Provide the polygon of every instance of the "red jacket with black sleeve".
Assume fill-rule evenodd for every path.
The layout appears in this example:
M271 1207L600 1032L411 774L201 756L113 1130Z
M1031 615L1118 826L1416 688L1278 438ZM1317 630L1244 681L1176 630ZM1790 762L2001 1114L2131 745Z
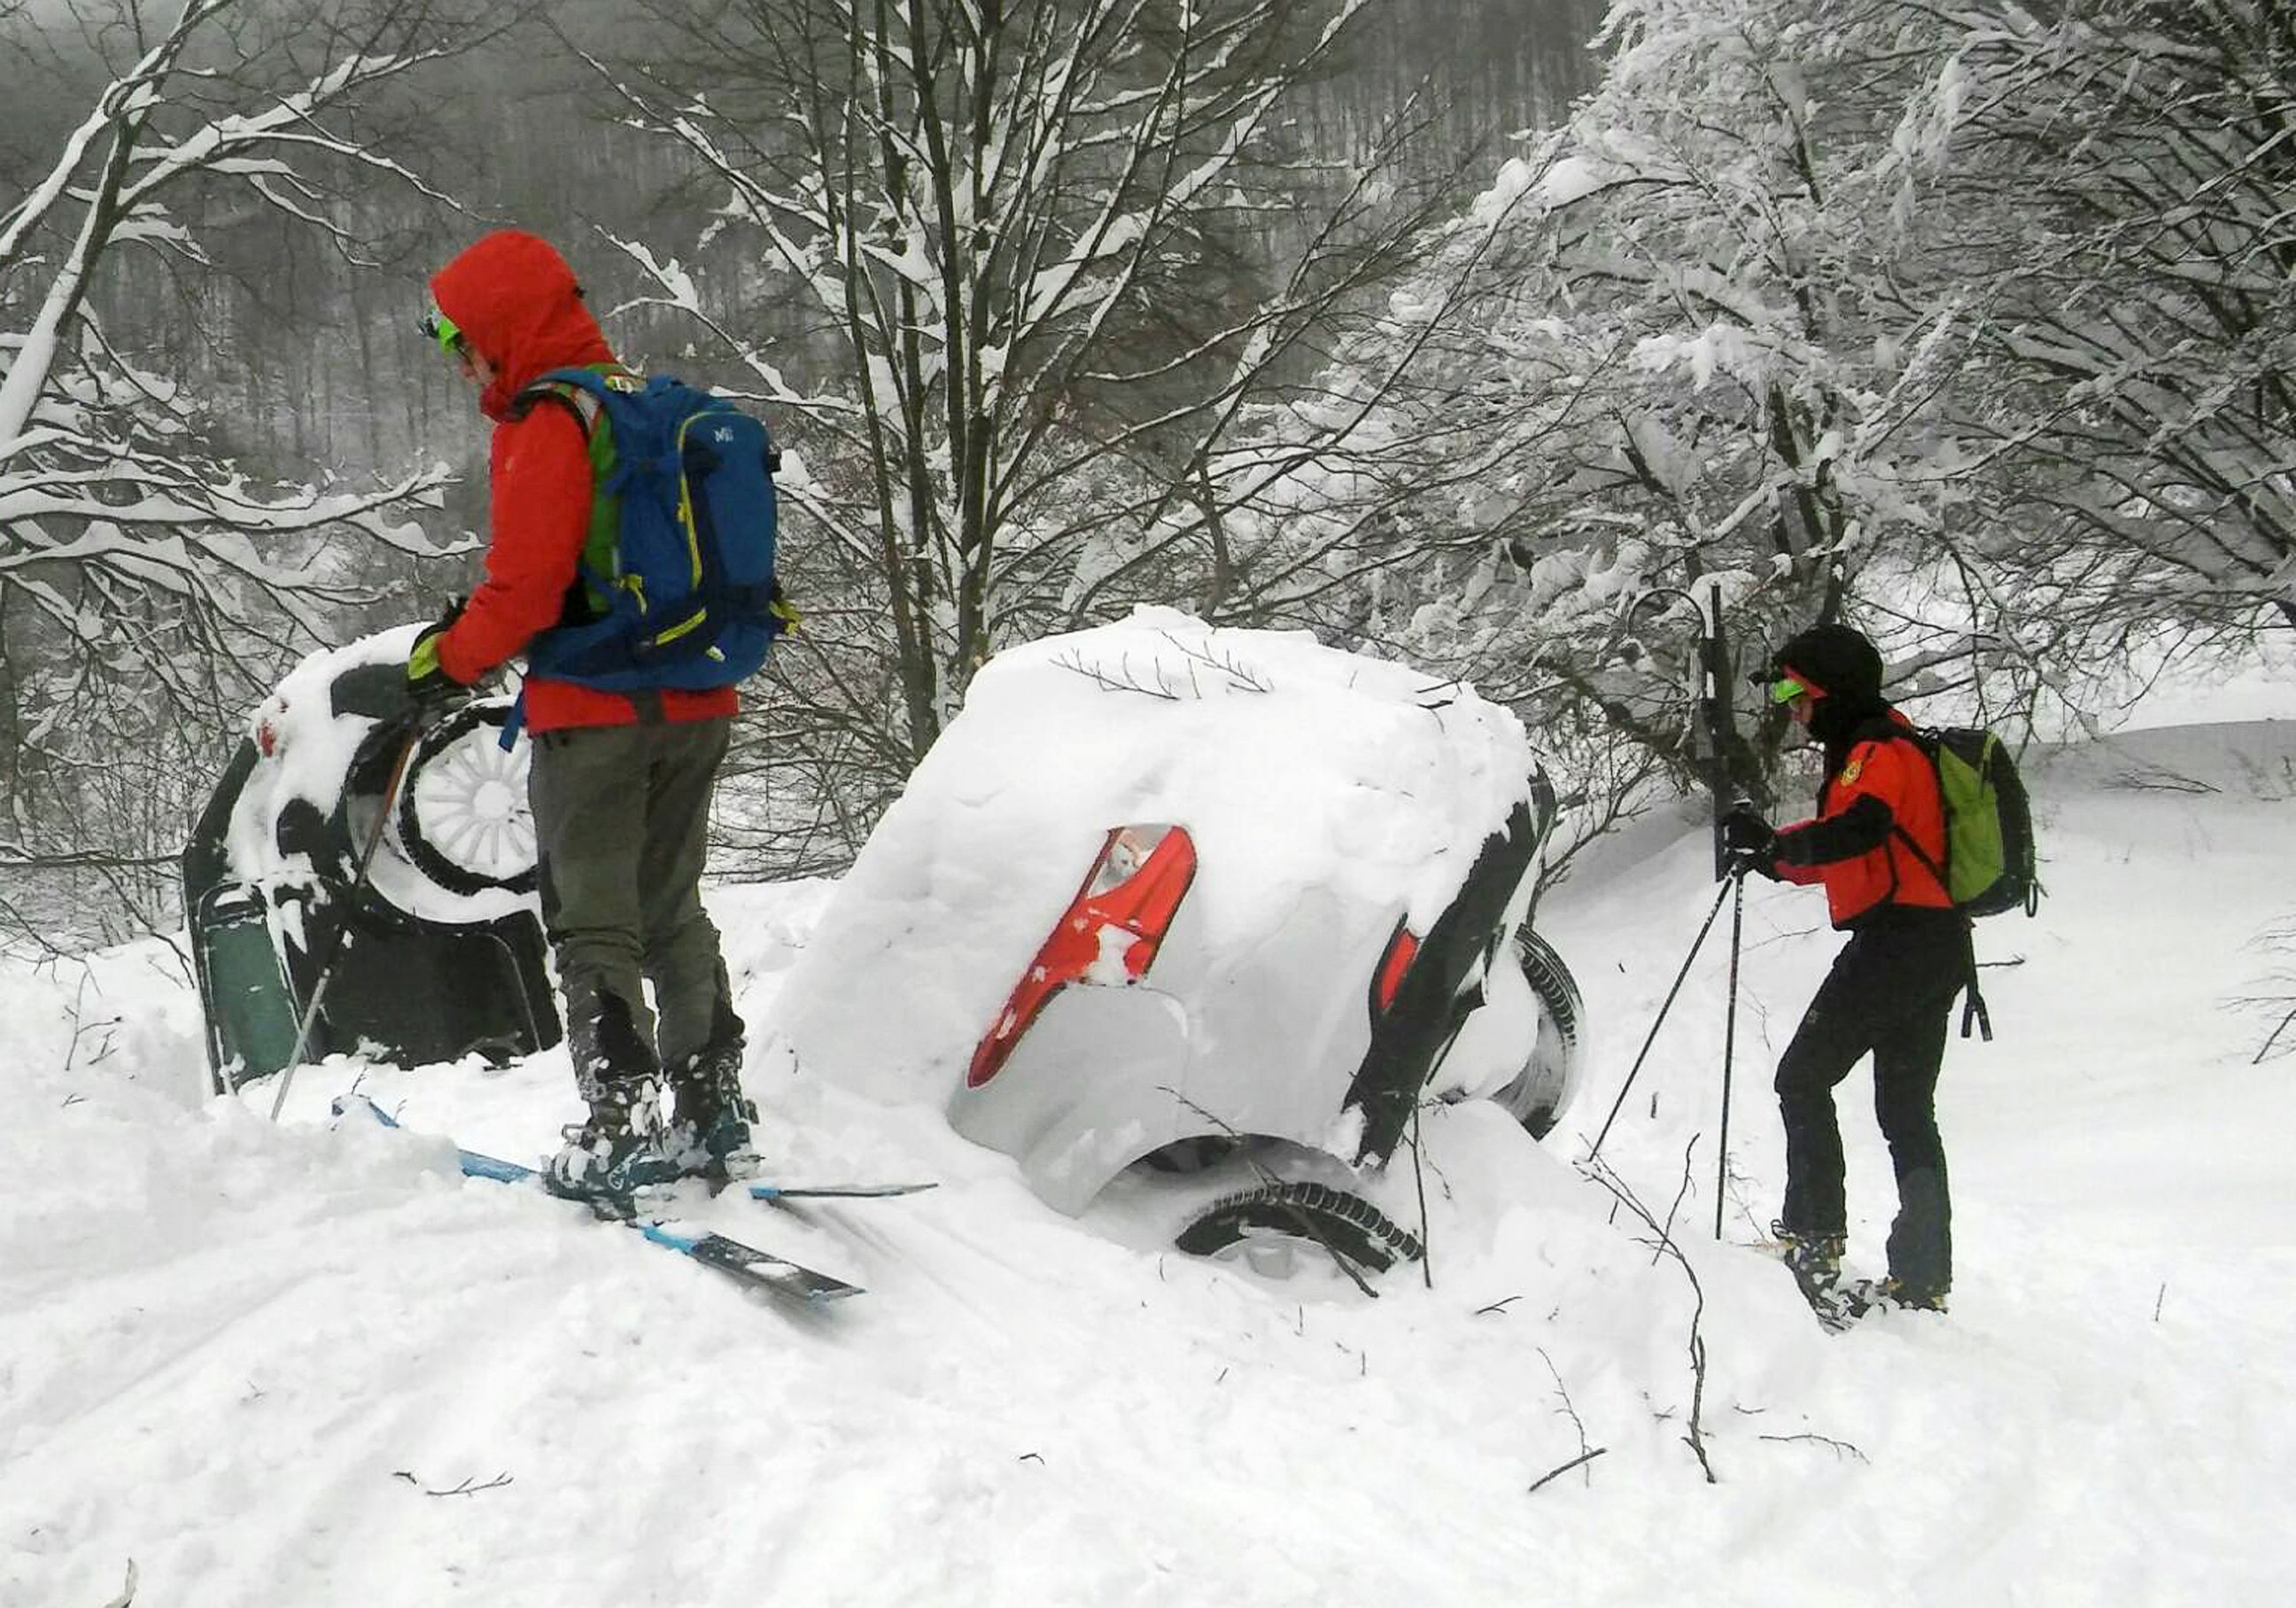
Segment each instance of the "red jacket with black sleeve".
M1839 768L1822 783L1816 816L1778 829L1773 850L1775 869L1784 881L1824 885L1833 925L1845 929L1884 906L1951 909L1952 899L1931 866L1944 865L1946 848L1942 803L1932 763L1915 742L1891 734L1895 728L1911 733L1910 724L1893 710L1859 726ZM1917 856L1900 835L1901 832L1922 850Z
M500 231L480 239L430 280L434 303L496 370L480 405L495 425L490 451L490 533L482 579L456 622L438 639L439 664L448 677L469 685L518 654L541 632L580 615L579 561L592 523L594 493L587 437L581 417L570 406L520 400L520 392L542 375L557 368L614 364L612 355L567 265L549 243L520 231ZM529 677L524 688L526 724L536 734L565 727L629 725L650 717L658 696L660 718L676 722L731 716L739 706L735 689L668 690L645 697L645 709L628 696L543 677Z

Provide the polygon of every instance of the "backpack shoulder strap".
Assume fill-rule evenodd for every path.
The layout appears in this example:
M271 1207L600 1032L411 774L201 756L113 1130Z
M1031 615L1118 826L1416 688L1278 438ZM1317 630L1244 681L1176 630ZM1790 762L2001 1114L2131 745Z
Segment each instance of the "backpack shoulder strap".
M1969 1038L1973 1024L1988 1044L1993 1040L1989 1013L1982 996L1973 944L1973 924L1964 916L1963 925L1967 944L1964 1003L1960 1037ZM1927 759L1933 777L1937 775L1938 757L1943 746L1942 734L1935 728L1908 727L1891 734L1895 738L1913 743ZM1951 898L1950 885L1943 866L1931 857L1901 825L1892 821L1892 831ZM1941 818L1943 812L1942 779L1939 779Z
M524 418L538 402L556 401L572 414L586 439L592 435L604 405L599 397L586 388L565 380L547 377L527 385L513 398L513 417Z
M1890 732L1886 740L1905 742L1913 745L1923 757L1929 775L1939 791L1939 810L1941 823L1944 816L1942 784L1937 775L1938 734L1932 730L1905 726ZM1892 818L1891 832L1916 858L1950 900L1951 892L1947 873L1938 858L1931 857L1899 822Z
M648 383L632 372L616 365L610 373L593 368L568 367L547 372L521 389L513 398L517 416L522 416L537 401L554 399L574 413L586 437L593 433L597 421L611 397L635 395Z

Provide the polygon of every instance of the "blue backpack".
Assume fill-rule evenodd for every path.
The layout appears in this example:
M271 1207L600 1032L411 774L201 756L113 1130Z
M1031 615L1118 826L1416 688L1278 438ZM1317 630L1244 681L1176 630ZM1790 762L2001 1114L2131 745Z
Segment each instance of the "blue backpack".
M568 367L543 375L521 395L556 397L576 409L588 434L595 411L578 404L593 398L611 424L613 465L596 490L619 498L619 531L608 573L586 553L580 574L594 603L603 601L606 611L591 622L555 627L536 637L528 649L529 673L620 693L655 689L702 690L734 685L758 672L785 623L775 572L777 513L773 475L780 458L764 425L729 402L665 375L650 379Z

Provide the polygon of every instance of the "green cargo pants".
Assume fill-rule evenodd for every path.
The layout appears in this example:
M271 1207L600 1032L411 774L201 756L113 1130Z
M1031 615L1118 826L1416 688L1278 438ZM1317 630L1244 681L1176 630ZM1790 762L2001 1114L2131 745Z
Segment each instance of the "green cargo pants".
M708 814L717 773L728 748L731 721L712 720L554 730L535 736L529 792L538 849L542 915L554 953L577 1074L611 1079L649 1075L654 1067L619 1064L652 1047L660 1067L674 1074L712 1040L713 1030L732 1017L730 994L718 933L703 908L699 884L706 864ZM619 1020L634 1028L636 1043L612 1027ZM649 1011L642 982L652 982L654 1010Z

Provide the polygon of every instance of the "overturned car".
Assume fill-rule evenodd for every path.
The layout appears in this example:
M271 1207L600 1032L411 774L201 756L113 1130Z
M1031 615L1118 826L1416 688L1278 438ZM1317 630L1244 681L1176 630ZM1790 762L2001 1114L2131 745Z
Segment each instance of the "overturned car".
M216 786L181 857L184 903L206 1024L211 1081L219 1093L284 1069L308 1015L304 1060L342 1051L416 1066L477 1052L500 1061L549 1046L561 1038L537 910L537 851L525 788L526 750L500 744L508 701L473 701L430 723L419 719L406 695L404 662L416 628L409 625L310 656L258 709Z
M1398 664L1324 648L1303 634L1216 629L1172 611L1144 611L1125 623L1025 645L993 660L840 888L784 992L775 1026L805 1065L873 1094L938 1099L960 1134L1017 1158L1032 1189L1063 1212L1083 1213L1120 1174L1145 1179L1171 1196L1180 1248L1211 1254L1270 1239L1311 1237L1372 1268L1418 1255L1417 1241L1367 1199L1363 1185L1394 1153L1421 1099L1495 1098L1536 1136L1554 1126L1579 1078L1579 999L1566 967L1525 921L1554 800L1514 717L1464 688Z

